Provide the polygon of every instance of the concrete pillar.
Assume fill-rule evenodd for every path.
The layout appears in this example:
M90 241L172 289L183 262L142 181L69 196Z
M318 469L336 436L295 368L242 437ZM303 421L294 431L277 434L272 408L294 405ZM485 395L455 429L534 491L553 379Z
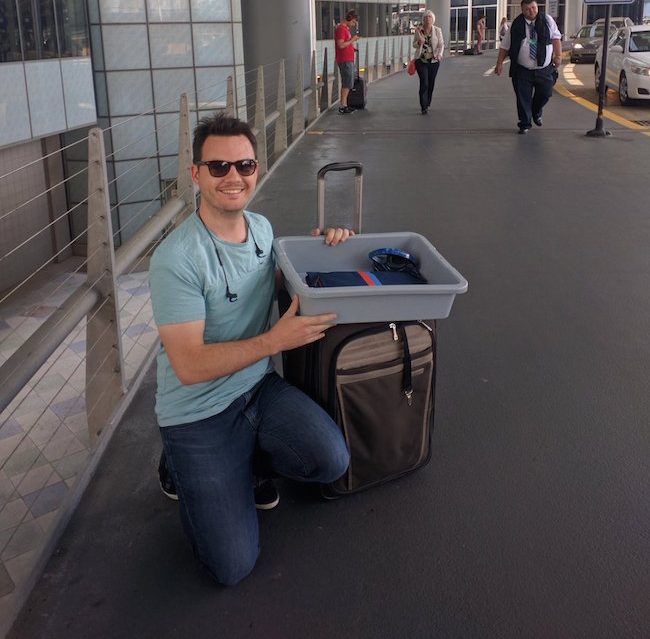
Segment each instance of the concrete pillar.
M378 17L378 13L376 5L368 4L367 7L367 26L361 24L360 27L361 30L367 30L367 37L373 37L377 36L378 31L377 26Z
M285 0L241 0L243 39L245 43L244 59L246 73L284 58L289 68L295 68L297 57L301 55L305 64L304 73L308 76L312 45L312 3L307 1ZM274 92L277 85L277 66L265 69L266 88ZM295 75L290 73L287 78L287 90L290 95L294 93Z
M432 11L436 17L435 24L442 29L445 46L445 54L448 54L448 48L450 37L450 19L451 15L450 6L450 0L426 0L426 8Z
M565 25L557 25L561 27L564 26L565 30L564 32L567 39L576 33L578 29L583 23L583 4L582 0L567 0L565 11Z

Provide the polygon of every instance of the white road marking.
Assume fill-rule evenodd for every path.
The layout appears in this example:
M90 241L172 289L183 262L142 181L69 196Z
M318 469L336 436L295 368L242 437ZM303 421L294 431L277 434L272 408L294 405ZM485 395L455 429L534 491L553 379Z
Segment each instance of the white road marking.
M579 80L575 74L575 63L570 63L563 66L562 70L563 78L566 82L568 84L572 86L584 86L584 83L580 80Z
M494 74L494 66L493 66L483 73L483 77L486 77ZM509 63L509 59L505 59L507 60L504 60L504 66Z

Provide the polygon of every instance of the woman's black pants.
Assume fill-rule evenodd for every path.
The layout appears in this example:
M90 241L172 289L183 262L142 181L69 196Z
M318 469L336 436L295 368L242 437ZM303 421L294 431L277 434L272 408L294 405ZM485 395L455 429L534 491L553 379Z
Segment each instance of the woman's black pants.
M432 95L434 90L435 82L439 67L439 62L424 62L418 58L416 61L416 68L419 78L419 94L420 106L422 110L426 109L430 106Z

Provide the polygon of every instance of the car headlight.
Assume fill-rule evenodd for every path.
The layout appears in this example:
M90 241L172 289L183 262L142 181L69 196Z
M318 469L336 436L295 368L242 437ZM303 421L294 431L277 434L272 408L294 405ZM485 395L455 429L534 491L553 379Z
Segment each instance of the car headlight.
M634 66L630 68L631 72L639 75L650 76L650 68L646 67L642 67Z
M583 45L579 43L575 43L572 48L575 49L582 49L583 47Z

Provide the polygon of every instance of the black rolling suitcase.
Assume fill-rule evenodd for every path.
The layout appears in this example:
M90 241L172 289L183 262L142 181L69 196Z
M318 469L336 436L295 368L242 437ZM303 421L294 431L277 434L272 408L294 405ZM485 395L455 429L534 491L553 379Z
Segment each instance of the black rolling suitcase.
M357 50L356 55L356 76L354 84L348 95L348 106L355 109L365 109L367 100L367 89L365 81L360 75L359 62L359 54Z
M357 75L353 87L348 95L348 106L355 109L365 109L366 105L366 87L364 79Z
M356 492L399 477L426 464L430 457L430 436L433 426L436 360L436 326L434 320L337 325L327 330L325 337L317 342L282 354L284 377L324 407L340 427L351 453L351 461L347 473L334 483L323 486L323 496L334 497ZM361 165L355 163L331 164L318 171L318 210L319 227L324 228L324 177L329 170L356 169L357 185L357 230L361 225ZM280 298L281 314L289 305L289 296L284 291Z

